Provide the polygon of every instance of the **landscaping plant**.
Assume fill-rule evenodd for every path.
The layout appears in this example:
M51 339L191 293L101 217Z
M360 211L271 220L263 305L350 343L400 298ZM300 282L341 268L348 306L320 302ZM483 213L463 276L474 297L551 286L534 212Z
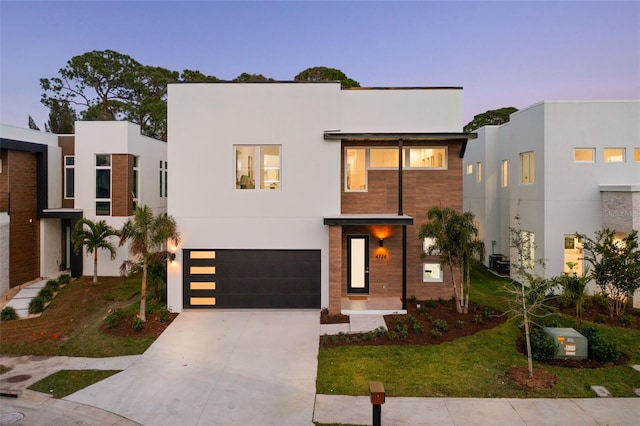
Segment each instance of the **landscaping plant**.
M578 276L573 270L577 265L575 262L567 262L567 266L570 268L570 272L561 274L560 276L555 278L555 282L561 286L563 292L561 297L563 301L575 306L577 326L578 330L581 327L582 321L583 306L587 298L586 287L589 280L588 276L589 272L588 267L582 276Z
M0 313L0 321L9 321L18 319L18 317L17 313L14 308L10 306L5 306Z
M86 218L81 218L74 226L72 234L72 240L74 247L74 253L80 254L84 246L88 254L93 254L94 260L93 283L97 283L98 249L105 249L109 251L112 260L115 259L117 253L114 244L110 241L110 237L118 235L118 232L107 224L105 220L101 220L96 222Z

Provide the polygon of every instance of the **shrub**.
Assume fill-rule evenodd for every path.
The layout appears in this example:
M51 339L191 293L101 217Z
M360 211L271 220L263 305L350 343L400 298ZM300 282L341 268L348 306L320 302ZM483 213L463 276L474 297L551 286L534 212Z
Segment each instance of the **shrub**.
M447 332L448 330L448 325L446 321L445 320L437 319L433 321L434 329L435 329L441 332Z
M417 297L414 295L408 297L408 302L413 303L417 303Z
M144 327L144 323L140 317L138 316L140 315L137 315L133 317L132 323L132 327L134 331L141 331Z
M588 344L588 357L593 360L605 362L612 362L617 360L620 354L620 353L615 344L610 342L607 342L601 332L597 327L593 326L594 327L583 327L581 330L581 334L587 338Z
M429 307L433 308L437 306L437 302L434 300L427 300L423 302L423 306L428 307Z
M40 297L46 301L50 301L53 297L54 294L52 289L49 287L44 286L46 287L41 288L38 293L38 297Z
M480 314L475 314L473 318L473 322L476 324L483 324L484 321L482 315Z
M605 323L607 320L607 315L603 314L598 314L596 321L599 323Z
M431 330L431 334L434 338L438 338L442 336L442 332L439 330L435 328Z
M35 314L40 313L44 310L45 306L45 299L39 296L37 296L30 301L28 310L30 314Z
M170 313L167 307L163 306L159 308L157 312L158 318L161 323L167 322L168 321L170 317Z
M114 328L118 325L120 318L124 315L124 311L121 309L117 308L112 310L111 310L105 318L105 322L108 328Z
M394 341L395 340L398 338L398 334L394 331L390 330L392 331L388 331L387 336L389 339L390 340Z
M45 288L50 288L53 292L57 292L59 289L60 285L58 281L56 280L48 280L45 286Z
M5 306L0 313L0 320L3 321L9 321L18 319L18 316L14 308L10 306Z
M625 314L621 316L620 320L623 324L628 325L632 324L634 320L633 315L629 314Z
M556 341L551 337L545 334L541 328L532 328L530 331L530 340L532 352L532 358L537 361L547 361L553 359L557 353L558 345Z
M459 329L463 329L465 324L463 320L457 320L456 323L456 327Z

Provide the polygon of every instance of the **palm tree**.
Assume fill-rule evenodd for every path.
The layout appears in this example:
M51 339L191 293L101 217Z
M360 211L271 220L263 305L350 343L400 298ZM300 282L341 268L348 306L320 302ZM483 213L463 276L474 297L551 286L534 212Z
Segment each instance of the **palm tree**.
M180 238L174 218L165 214L155 216L150 208L146 206L136 207L132 218L127 221L120 232L120 245L122 246L126 241L130 241L129 252L137 258L137 262L142 270L140 309L139 317L146 322L146 307L147 275L149 265L167 257L168 253L164 247L168 239L175 244L179 244Z
M118 231L107 225L106 221L102 220L95 222L86 218L81 218L74 226L72 234L72 240L74 247L74 252L79 255L84 245L88 254L93 254L94 258L94 262L93 283L97 283L98 249L106 249L110 251L111 259L115 259L117 253L114 245L109 241L109 237L118 235Z

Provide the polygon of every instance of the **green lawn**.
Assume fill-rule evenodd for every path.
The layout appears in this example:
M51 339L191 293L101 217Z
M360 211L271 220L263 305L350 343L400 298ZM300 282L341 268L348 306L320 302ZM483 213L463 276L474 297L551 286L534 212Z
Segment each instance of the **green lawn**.
M31 385L29 389L51 395L56 398L63 398L84 388L119 372L118 370L61 370Z
M631 358L628 365L593 369L574 369L535 364L558 375L558 382L552 389L534 390L525 390L513 385L505 375L506 368L527 364L527 359L515 349L515 341L519 334L518 326L512 320L495 328L453 341L437 345L419 346L348 346L320 349L317 384L317 392L321 394L368 395L368 382L374 380L383 381L388 396L451 397L594 397L590 385L603 385L616 397L635 397L634 388L640 388L640 373L632 369L629 365L640 364L640 331L615 327L599 326L607 338L615 342L620 350ZM506 280L495 278L488 272L475 270L473 277L471 297L475 302L492 306L499 310L503 307L497 290L504 285ZM565 326L573 326L574 322L571 318L558 316L554 320Z

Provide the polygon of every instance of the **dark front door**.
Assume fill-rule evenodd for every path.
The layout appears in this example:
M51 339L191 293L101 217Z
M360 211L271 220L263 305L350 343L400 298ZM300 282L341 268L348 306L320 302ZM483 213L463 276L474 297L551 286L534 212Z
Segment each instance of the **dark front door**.
M347 279L348 281L347 294L369 294L369 236L347 236Z

